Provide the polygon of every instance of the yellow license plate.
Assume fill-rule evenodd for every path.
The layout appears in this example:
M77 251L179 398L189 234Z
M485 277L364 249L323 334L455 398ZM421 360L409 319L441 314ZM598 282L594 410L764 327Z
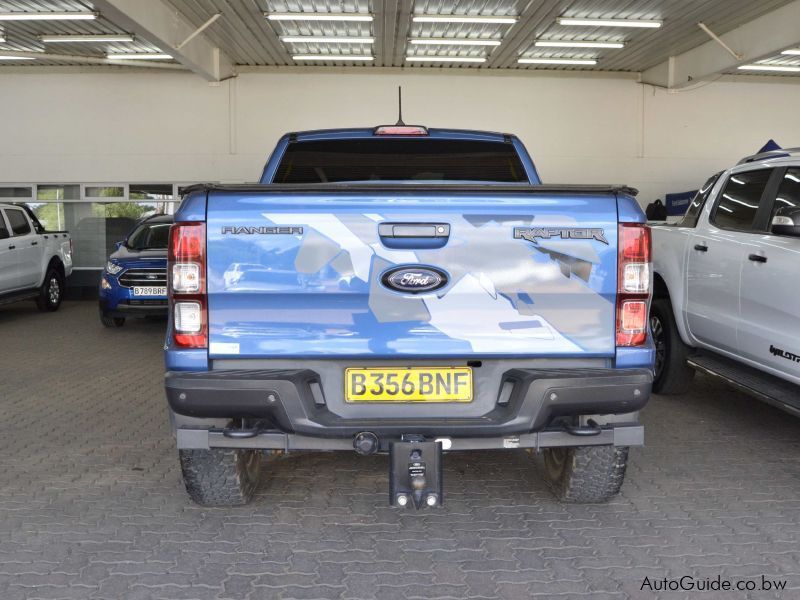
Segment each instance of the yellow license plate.
M444 367L438 368L414 367L412 368L346 368L345 373L345 401L350 402L471 402L473 398L472 368L466 367Z

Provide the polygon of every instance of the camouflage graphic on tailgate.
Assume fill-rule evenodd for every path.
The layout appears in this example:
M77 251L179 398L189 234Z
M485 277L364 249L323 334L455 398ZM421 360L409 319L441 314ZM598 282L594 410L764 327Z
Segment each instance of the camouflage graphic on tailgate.
M259 224L248 213L246 222L269 232L286 231L287 235L233 235L209 219L209 278L211 334L211 354L265 355L358 354L389 356L399 354L436 355L505 354L537 356L580 355L611 355L614 350L614 291L616 283L616 222L594 223L587 229L573 217L549 214L536 216L515 214L431 212L384 211L375 213L350 211L331 213L266 211L259 214ZM442 247L424 247L429 240L418 238L397 241L406 248L388 248L378 233L378 223L442 222L450 224L450 234ZM387 286L381 277L394 268L416 266L444 275L445 285L429 292L405 293ZM229 263L225 257L235 237L237 262L248 256L247 262Z

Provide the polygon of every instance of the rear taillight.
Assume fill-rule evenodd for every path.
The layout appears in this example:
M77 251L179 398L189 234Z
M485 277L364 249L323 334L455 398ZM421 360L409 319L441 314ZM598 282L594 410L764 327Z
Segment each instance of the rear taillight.
M618 240L618 282L617 297L616 346L640 346L646 343L647 336L647 318L651 292L651 232L648 226L641 224L620 224Z
M178 346L186 348L207 348L208 341L206 287L205 223L176 223L171 227L168 254L168 281L174 343Z

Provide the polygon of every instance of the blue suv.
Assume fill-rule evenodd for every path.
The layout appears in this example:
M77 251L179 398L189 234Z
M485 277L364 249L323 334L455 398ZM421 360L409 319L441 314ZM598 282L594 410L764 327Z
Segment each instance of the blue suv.
M117 243L117 250L111 254L100 281L99 294L99 310L102 324L107 327L122 327L127 317L163 315L168 315L166 284L167 250L170 226L174 223L172 215L156 215L139 222L123 241Z

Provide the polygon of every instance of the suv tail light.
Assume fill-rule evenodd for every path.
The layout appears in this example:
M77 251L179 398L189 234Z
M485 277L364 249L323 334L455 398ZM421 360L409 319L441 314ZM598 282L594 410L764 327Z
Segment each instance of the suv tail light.
M641 224L620 224L618 240L618 273L616 339L616 346L640 346L645 344L647 337L648 308L651 296L651 232L648 226Z
M174 342L177 346L185 348L206 348L208 344L205 245L206 239L204 223L177 223L171 226L168 253L168 290Z

